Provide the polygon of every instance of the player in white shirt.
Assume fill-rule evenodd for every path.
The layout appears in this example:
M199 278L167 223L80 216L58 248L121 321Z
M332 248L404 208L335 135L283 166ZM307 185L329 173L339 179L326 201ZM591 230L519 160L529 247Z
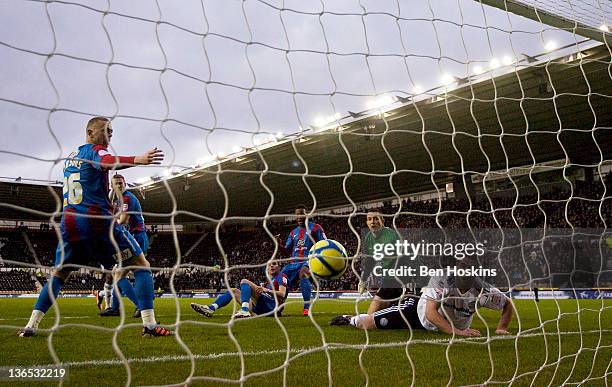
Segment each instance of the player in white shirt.
M430 331L438 331L459 336L480 336L480 332L470 327L477 308L487 308L495 310L501 310L501 317L495 332L499 334L509 334L507 329L513 315L513 307L510 299L496 288L483 282L476 282L479 286L467 288L459 288L455 277L431 277L427 287L423 289L421 297L409 296L401 300L398 304L371 314L362 314L354 316L338 316L331 321L330 325L350 325L363 329L396 329L401 328L424 329Z

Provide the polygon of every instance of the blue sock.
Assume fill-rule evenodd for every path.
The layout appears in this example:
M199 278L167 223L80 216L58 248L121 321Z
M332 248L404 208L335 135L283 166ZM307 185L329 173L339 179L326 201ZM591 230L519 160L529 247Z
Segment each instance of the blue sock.
M37 301L33 309L46 313L53 303L50 297L49 286L51 286L53 296L56 300L64 283L59 277L52 276L50 280L46 283L40 293Z
M209 307L214 310L216 310L223 307L227 305L231 302L232 298L232 294L229 291L222 294L216 298L213 304L217 306L210 305Z
M300 279L300 290L301 290L304 301L304 309L309 309L312 290L312 285L308 277L304 277Z
M141 310L146 310L153 309L154 288L152 274L148 269L140 269L134 271L135 283L135 292L138 299L138 304Z
M114 286L113 289L111 306L111 309L114 311L118 310L120 305L119 299L120 295L114 290Z
M250 311L248 305L250 301L251 295L251 289L249 285L245 283L240 285L241 296L240 297L241 305L241 309L246 311ZM246 302L246 307L245 305Z
M127 278L122 278L117 282L118 286L121 291L136 307L136 308L140 309L139 305L139 301L134 288L130 282Z

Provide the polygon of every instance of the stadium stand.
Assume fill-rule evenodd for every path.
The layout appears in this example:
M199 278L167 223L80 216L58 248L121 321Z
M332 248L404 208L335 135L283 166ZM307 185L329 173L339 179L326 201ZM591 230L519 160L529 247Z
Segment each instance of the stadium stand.
M555 182L538 186L540 197L535 193L494 192L488 195L475 195L475 200L460 199L448 197L439 203L435 200L406 199L400 204L378 203L386 217L386 225L401 228L436 228L438 224L448 229L467 227L478 228L514 227L531 228L591 228L602 227L612 219L612 198L607 196L600 202L605 193L612 191L610 175L606 175L603 182L575 180L571 183ZM171 290L171 281L177 292L197 290L216 290L225 288L225 277L214 268L224 268L224 261L217 245L214 231L201 229L197 232L176 232L177 246L174 233L161 231L150 233L151 242L148 258L154 268L158 268L155 278L155 287L167 292ZM1 291L35 291L37 269L20 267L17 263L40 264L47 275L54 259L57 240L52 227L28 227L18 223L15 228L0 231L0 256L3 260L3 267L0 273ZM219 238L231 268L227 274L231 285L245 277L264 282L263 269L248 267L266 262L274 251L274 244L260 223L245 225L228 224L221 228ZM346 211L322 212L313 220L323 225L327 236L342 243L351 256L356 254L358 238L348 226L349 220L358 235L365 231L365 214L367 209L364 204L353 217ZM65 291L80 292L102 287L103 282L101 274L81 272L72 276ZM350 269L341 280L323 284L323 290L355 290L358 279ZM285 238L293 225L293 221L279 222L268 222L271 234ZM528 275L525 265L516 263L516 267L505 268L517 279ZM543 265L541 256L529 256L527 267ZM551 260L551 271L568 272L571 268L555 267L556 260ZM171 269L178 264L179 268L173 278ZM593 246L593 254L598 254L597 246ZM556 251L563 251L560 244Z

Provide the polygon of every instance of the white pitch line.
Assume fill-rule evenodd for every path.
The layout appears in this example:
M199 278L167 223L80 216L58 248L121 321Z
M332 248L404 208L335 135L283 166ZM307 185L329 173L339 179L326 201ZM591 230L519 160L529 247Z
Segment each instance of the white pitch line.
M438 339L416 339L409 342L393 342L387 343L361 344L328 343L327 346L330 350L353 349L360 350L365 347L368 349L374 349L394 347L402 347L407 345L424 344L450 344L451 338L440 338ZM206 360L222 358L226 357L239 356L240 352L223 352L201 355L195 355L191 356L183 355L176 355L158 356L142 358L135 358L127 359L127 363L146 363L180 361L187 361L193 358L195 360ZM499 340L510 340L520 338L543 336L543 333L529 333L529 334L498 336L482 337L474 337L455 339L452 344L459 344L464 342L485 341L477 344L484 344L488 338L490 341ZM60 363L62 366L71 367L96 366L116 366L125 364L123 361L114 359L102 360L92 360ZM578 335L583 334L606 333L612 332L612 330L592 330L586 331L549 332L544 334L549 336L560 335ZM271 350L242 352L242 356L253 356L283 354L287 353L286 349L280 350ZM293 354L299 355L303 353L311 353L326 350L323 346L289 350ZM47 367L56 366L56 364L48 364L44 365L28 365L28 367ZM1 368L20 367L24 367L24 365L15 365L11 366L2 366Z
M102 316L97 315L89 315L87 316L63 316L62 315L61 320L66 319L88 319L86 318L94 319ZM15 318L0 318L0 321L8 321L25 320L29 320L29 317L17 317ZM156 317L176 317L176 315L156 315Z
M95 316L67 316L65 317L61 317L61 319L80 319L91 318L95 318ZM20 317L18 318L0 318L0 321L10 321L25 320L29 320L29 317Z

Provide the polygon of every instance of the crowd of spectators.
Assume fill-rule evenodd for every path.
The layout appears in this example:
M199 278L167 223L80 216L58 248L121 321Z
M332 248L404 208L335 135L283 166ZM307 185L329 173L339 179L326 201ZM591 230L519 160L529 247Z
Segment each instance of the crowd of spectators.
M612 199L600 182L588 183L578 181L573 184L537 193L515 195L479 195L473 200L452 198L420 201L407 199L398 204L382 203L381 207L385 218L385 225L402 229L520 229L576 229L580 228L603 229L612 223ZM230 286L236 286L241 278L248 278L258 282L265 282L264 264L272 257L283 258L276 248L274 236L279 235L278 243L283 244L294 222L268 222L269 233L259 224L229 224L221 228L217 239L214 229L175 234L161 231L152 231L148 258L155 273L155 287L169 293L173 284L176 291L217 290L226 288L225 276L226 272ZM35 291L36 273L53 263L57 241L55 231L46 226L39 229L29 229L19 226L12 230L0 231L0 269L0 291ZM311 220L321 224L328 238L336 240L345 246L350 257L357 256L359 243L367 231L365 216L368 209L364 206L353 212L335 212L318 214ZM537 268L546 275L555 272L571 271L571 268L555 266L558 261L545 252L542 245L527 243L523 252L524 260L511 262L504 268L517 281L526 278ZM94 272L77 274L68 281L67 290L84 291L102 287L101 274ZM358 264L350 268L340 280L319 283L322 290L353 290L357 288L358 278L353 269L360 271ZM592 245L593 253L599 252L599 245ZM561 245L555 245L557 254ZM14 262L27 263L25 267ZM604 179L608 187L610 179Z

